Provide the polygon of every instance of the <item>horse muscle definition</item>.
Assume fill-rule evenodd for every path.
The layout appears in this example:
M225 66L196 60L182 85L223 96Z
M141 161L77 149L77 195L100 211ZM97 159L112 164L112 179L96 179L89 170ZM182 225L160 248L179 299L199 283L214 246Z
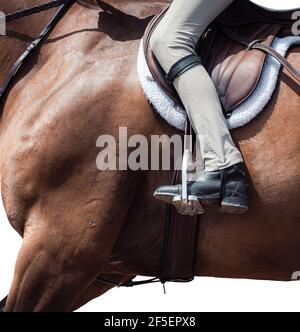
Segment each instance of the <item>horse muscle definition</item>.
M151 276L158 273L164 233L164 206L152 198L154 188L170 182L171 172L98 171L96 164L98 151L96 144L98 136L108 134L118 138L119 127L128 127L128 135L142 134L149 138L153 135L172 135L177 133L155 116L144 96L137 79L136 60L140 40L151 17L169 3L166 1L121 0L117 1L83 0L75 3L51 33L36 54L26 64L16 79L1 111L0 138L0 168L2 197L9 221L16 231L23 236L23 244L16 263L15 274L5 310L10 311L71 311L109 290L112 286L94 281L99 277L119 283L137 275ZM245 128L234 131L233 135L245 158L252 184L250 212L244 216L227 216L211 211L202 217L199 226L195 269L198 276L237 277L279 280L291 280L293 273L300 270L300 227L297 208L300 196L300 132L298 127L300 102L298 85L284 72L276 96L263 115ZM0 79L3 80L8 70L28 43L47 23L55 11L53 10L7 24L7 36L0 38ZM7 13L44 2L40 0L8 1L0 0L0 10ZM300 69L299 49L294 49L288 57L296 68Z

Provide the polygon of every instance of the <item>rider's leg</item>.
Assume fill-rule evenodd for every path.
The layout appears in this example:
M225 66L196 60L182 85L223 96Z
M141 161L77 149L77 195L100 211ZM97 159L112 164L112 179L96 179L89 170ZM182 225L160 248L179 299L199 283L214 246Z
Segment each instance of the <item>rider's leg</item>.
M230 170L238 168L242 168L243 159L240 152L236 147L231 137L222 111L222 107L213 83L205 69L199 62L197 65L182 73L173 81L173 83L185 107L196 134L201 137L203 154L206 172L218 172L221 170ZM158 26L151 39L151 47L155 55L167 74L174 65L187 56L196 54L195 47L201 35L205 29L227 6L231 4L232 0L192 0L186 1L174 0L167 13ZM245 177L243 170L240 177Z
M230 166L243 162L240 152L235 146L233 142L224 118L221 105L215 88L213 83L205 69L202 65L198 65L187 71L174 80L174 85L177 90L189 116L192 125L197 135L202 136L205 164L205 170L210 171L224 169ZM209 24L219 14L233 1L231 0L220 1L218 0L192 0L186 1L178 0L174 0L169 10L152 37L151 42L152 49L166 73L168 73L172 66L178 61L191 54L195 54L195 47L202 33Z

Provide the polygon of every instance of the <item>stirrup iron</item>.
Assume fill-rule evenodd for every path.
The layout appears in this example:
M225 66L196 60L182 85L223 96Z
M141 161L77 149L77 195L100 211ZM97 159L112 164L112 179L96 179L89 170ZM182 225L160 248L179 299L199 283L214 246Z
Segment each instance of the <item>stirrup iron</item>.
M189 175L195 173L195 167L193 164L193 144L192 129L191 125L189 121L187 121L186 126L184 141L184 150L182 164L182 195L176 196L173 199L173 204L176 208L179 213L183 215L194 216L199 214L203 214L205 212L201 204L196 196L192 195L188 195L188 185Z

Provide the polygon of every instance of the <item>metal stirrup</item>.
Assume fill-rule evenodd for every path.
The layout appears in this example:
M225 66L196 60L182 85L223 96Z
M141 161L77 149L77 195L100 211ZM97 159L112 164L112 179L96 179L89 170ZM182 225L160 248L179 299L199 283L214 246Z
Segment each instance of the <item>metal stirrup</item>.
M189 121L187 121L186 126L184 141L184 150L182 164L182 192L181 196L175 196L173 199L173 203L179 213L184 215L193 216L204 213L204 209L196 196L189 195L188 190L189 174L195 173L195 168L193 164L193 140L192 136L193 130L191 125Z
M169 84L172 84L175 78L182 74L188 70L198 65L202 65L201 59L196 55L188 55L177 62L172 66L169 72L166 76L166 79Z

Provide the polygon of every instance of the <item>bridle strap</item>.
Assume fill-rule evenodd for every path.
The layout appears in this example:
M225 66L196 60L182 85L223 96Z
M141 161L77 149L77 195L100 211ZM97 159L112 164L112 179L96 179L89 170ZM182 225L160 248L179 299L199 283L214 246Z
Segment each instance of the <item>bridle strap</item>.
M65 0L63 1L59 0L61 6L57 12L45 28L36 39L32 41L10 70L6 79L2 87L0 87L0 102L4 93L7 92L9 86L13 79L16 75L22 65L25 61L37 48L41 43L48 35L52 29L63 15L68 8L74 3L74 0Z
M41 5L28 8L9 14L5 15L5 21L7 22L11 22L17 19L21 19L21 18L45 11L55 7L57 7L64 4L65 3L70 1L68 0L55 0Z

